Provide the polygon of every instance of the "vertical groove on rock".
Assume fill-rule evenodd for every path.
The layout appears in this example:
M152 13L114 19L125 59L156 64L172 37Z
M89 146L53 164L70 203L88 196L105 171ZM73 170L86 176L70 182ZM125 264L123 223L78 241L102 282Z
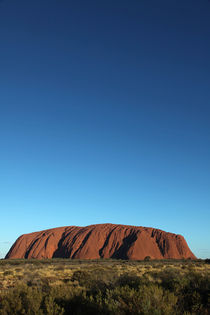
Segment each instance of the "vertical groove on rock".
M111 236L113 233L115 229L116 231L117 226L115 226L109 233L105 240L103 247L99 250L99 254L102 259L104 256L104 251L107 247Z
M85 245L92 232L93 231L91 231L87 233L85 237L82 241L81 245L79 247L74 253L72 256L72 258L75 258L77 254Z

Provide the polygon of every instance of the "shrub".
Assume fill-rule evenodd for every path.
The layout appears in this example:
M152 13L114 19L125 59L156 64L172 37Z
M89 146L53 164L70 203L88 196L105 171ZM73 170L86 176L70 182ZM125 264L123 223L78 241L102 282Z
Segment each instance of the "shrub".
M144 315L154 314L158 315L160 314L165 315L169 315L176 314L176 305L177 299L174 294L164 290L156 285L152 285L148 286L141 286L136 290L127 286L117 288L113 290L108 292L105 302L111 314L146 314Z
M143 279L138 276L134 274L125 273L120 276L115 283L116 286L126 286L126 285L131 288L137 288L143 283Z
M203 276L199 273L195 272L189 272L185 277L186 281L185 285L182 287L179 293L178 298L179 309L188 311L189 313L204 314L209 308L209 303L210 281L210 276L208 275Z
M7 271L4 271L3 275L4 273L4 276L13 275L13 271L9 270L5 270Z
M39 314L40 315L45 314L50 315L59 314L63 314L64 310L55 302L55 297L50 294L43 294L43 292L37 288L32 288L25 285L17 287L14 289L8 291L8 293L3 296L0 303L0 314L4 315L8 315L12 314L16 315L23 314L31 315L35 315Z
M151 259L151 257L150 256L146 256L144 259L144 261L150 261Z

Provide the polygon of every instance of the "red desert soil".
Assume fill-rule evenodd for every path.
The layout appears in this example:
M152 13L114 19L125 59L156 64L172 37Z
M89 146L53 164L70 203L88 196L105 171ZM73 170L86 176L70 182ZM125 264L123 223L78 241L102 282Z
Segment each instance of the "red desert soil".
M87 259L113 258L122 259L141 260L148 256L152 259L165 259L170 258L177 259L188 258L197 259L190 250L183 236L170 233L157 229L144 227L109 224L98 224L84 227L71 226L65 227L55 228L23 235L18 238L9 251L5 258L15 259L18 258L34 258L38 259L45 258L64 258Z

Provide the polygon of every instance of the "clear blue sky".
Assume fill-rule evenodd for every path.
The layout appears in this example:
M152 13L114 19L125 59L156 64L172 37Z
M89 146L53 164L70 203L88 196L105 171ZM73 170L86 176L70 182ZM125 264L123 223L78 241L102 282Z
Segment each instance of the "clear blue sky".
M1 0L0 5L0 209L1 213L0 240L0 254L2 258L16 238L21 234L59 226L74 225L82 226L97 223L114 223L149 226L184 235L192 251L200 258L210 257L210 45L210 2L206 0L76 0Z

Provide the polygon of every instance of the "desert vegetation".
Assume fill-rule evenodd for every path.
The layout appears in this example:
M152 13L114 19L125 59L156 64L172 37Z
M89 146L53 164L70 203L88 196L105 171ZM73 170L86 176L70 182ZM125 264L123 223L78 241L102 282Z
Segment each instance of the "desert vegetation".
M80 260L60 259L38 260L0 260L0 314L98 314L149 314L153 315L166 314L170 315L175 314L209 314L210 304L210 267L209 260L164 260L158 261L147 259L143 261L109 260Z

